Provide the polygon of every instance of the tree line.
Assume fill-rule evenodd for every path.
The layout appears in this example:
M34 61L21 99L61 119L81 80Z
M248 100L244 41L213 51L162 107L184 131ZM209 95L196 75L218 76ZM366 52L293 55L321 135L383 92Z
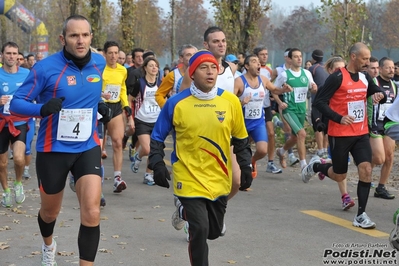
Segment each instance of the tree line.
M304 52L310 52L316 48L330 50L335 54L346 56L348 47L356 41L363 41L374 49L385 49L389 55L392 49L398 48L399 28L394 26L398 24L399 0L371 0L367 2L360 0L322 0L319 6L300 6L288 11L278 6L272 6L271 0L208 0L214 10L204 9L204 0L169 0L170 11L163 10L159 5L157 0L44 0L19 0L23 5L45 24L49 35L49 54L58 51L61 47L57 36L61 33L63 21L71 14L80 14L86 16L91 22L94 35L93 46L99 49L106 40L117 40L124 51L129 52L134 46L152 50L160 56L171 52L171 47L177 48L184 44L189 43L202 48L204 30L211 25L217 25L224 29L227 37L229 53L250 52L256 45L265 45L271 50L283 50L288 47L298 47ZM0 41L4 43L11 40L17 42L23 51L28 52L31 44L38 41L34 33L27 34L20 30L16 24L7 19L4 15L0 15ZM175 50L172 55L177 56Z

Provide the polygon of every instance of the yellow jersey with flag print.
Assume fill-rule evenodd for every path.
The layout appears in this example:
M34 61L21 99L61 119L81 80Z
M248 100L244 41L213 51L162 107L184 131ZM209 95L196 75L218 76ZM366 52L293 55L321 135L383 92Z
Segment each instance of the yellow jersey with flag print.
M103 80L102 92L110 94L110 99L104 101L107 103L114 103L121 102L122 109L127 106L130 106L128 102L127 95L126 83L127 75L127 69L123 66L119 64L115 64L118 66L115 68L111 68L107 64L102 74Z
M210 100L200 100L192 95L190 89L184 90L170 98L165 104L159 116L152 133L151 138L162 143L171 131L174 142L174 149L171 155L171 160L173 167L173 180L174 194L179 197L196 198L205 198L211 200L215 200L222 196L226 196L230 193L232 181L232 165L230 153L231 137L239 139L246 139L248 135L246 130L241 106L237 96L219 88L216 97Z

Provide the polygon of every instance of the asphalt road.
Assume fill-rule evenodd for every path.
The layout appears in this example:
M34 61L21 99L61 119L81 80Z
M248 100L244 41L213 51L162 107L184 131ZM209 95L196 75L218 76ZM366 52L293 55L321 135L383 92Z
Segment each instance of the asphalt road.
M351 223L356 213L357 205L349 211L342 211L340 197L336 183L327 178L322 182L316 177L306 184L301 181L299 168L287 167L282 174L270 174L265 172L266 159L262 159L258 164L258 177L253 183L252 190L238 193L228 204L226 219L227 231L225 236L209 242L210 265L281 266L307 266L332 265L332 259L342 260L340 265L377 265L385 259L385 265L398 265L399 256L388 245L388 235L393 227L392 214L399 207L398 199L388 201L374 197L372 188L366 212L377 225L376 230L364 230L354 228ZM103 189L107 202L101 213L101 238L95 265L133 265L137 266L158 265L166 266L189 265L186 237L183 231L177 231L172 227L170 218L174 210L172 190L143 184L144 164L140 167L140 172L134 175L130 169L130 163L127 158L127 151L124 151L125 160L122 175L128 186L121 194L113 194L112 189L112 155L104 161L106 177ZM37 223L37 213L40 205L34 163L31 168L32 179L25 181L26 199L24 203L9 209L0 207L0 265L13 265L20 266L40 264L40 254L42 241ZM79 211L77 198L66 184L62 213L57 220L54 234L58 245L56 258L58 265L78 265L77 235L79 224ZM355 166L350 166L351 177L348 186L351 196L356 197L356 179ZM10 177L13 178L12 162L9 166ZM111 147L107 146L107 152L111 155ZM374 172L378 176L378 168ZM395 165L394 173L398 170Z

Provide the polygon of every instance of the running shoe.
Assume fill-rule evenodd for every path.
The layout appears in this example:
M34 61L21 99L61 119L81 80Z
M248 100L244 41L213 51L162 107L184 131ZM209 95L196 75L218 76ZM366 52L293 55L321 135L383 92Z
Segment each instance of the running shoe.
M323 158L324 152L323 151L319 152L321 151L317 151L316 154L318 156L321 158Z
M26 180L30 179L31 177L30 172L29 174L29 169L24 169L24 171L22 177Z
M106 142L107 146L112 146L112 140L110 136L107 136L107 138Z
M135 149L131 143L129 146L129 159L132 163L133 162L135 153L136 152Z
M399 208L394 214L393 219L393 223L394 221L395 226L390 235L389 240L391 247L399 251Z
M329 158L325 159L321 158L320 160L321 164L331 163L331 159L327 159ZM324 180L325 176L322 172L319 172L318 174L319 180L322 180L320 181Z
M313 165L316 163L321 163L319 156L318 157L317 155L312 157L308 165L302 169L302 174L301 172L302 177L302 181L305 183L308 183L311 177L315 175L315 173L313 169Z
M298 163L299 163L299 159L293 154L295 153L291 153L290 155L289 153L288 160L289 164L291 167Z
M394 199L395 197L395 195L391 194L386 188L385 186L381 187L376 187L374 194L374 197L385 199Z
M375 228L376 224L370 220L370 219L364 211L361 215L355 217L353 222L353 226L358 227L365 229L370 229Z
M12 207L12 198L11 191L7 191L9 192L4 192L3 191L1 204L2 206L7 208Z
M266 172L276 174L282 173L282 169L276 167L274 163L271 163L269 162L266 169Z
M346 194L342 196L342 209L345 211L349 209L355 205L355 203L353 199L352 200L349 194Z
M257 170L256 161L254 161L253 157L252 159L252 177L254 180L257 176Z
M174 197L174 203L176 207L176 209L172 216L172 226L177 230L181 230L184 226L186 221L181 218L180 217L180 210L181 204L180 200L176 197Z
M127 186L124 180L122 180L120 176L115 176L114 179L114 187L113 192L115 193L119 193L126 189L127 187Z
M277 148L275 153L277 153L275 154L279 157L279 161L282 168L286 168L287 166L285 155L286 154L281 154L280 150L282 149L278 148Z
M225 236L227 230L226 225L224 222L222 230L220 234L221 237Z
M189 234L189 226L188 222L185 222L184 226L183 228L186 235L186 239L188 243L190 239Z
M131 170L135 173L137 173L139 171L139 167L142 160L143 159L139 159L138 154L138 153L137 151L133 157L133 160L131 166Z
M151 173L145 173L143 183L149 185L149 186L153 186L155 183L153 178L153 174Z
M22 183L14 183L14 187L15 199L16 203L19 204L23 203L25 199L25 195L23 190L23 186Z
M9 152L9 160L13 160L13 152L11 149Z
M69 174L69 185L70 189L74 192L76 192L75 183L73 175L70 173Z
M57 266L57 264L55 260L56 250L57 245L55 240L54 239L52 240L54 245L53 246L51 249L45 246L43 242L42 247L42 260L41 265L44 266Z
M272 120L274 127L275 130L278 126L279 128L279 122L281 122L277 116L273 116Z
M100 205L101 207L105 207L106 205L106 201L104 196L102 192L101 194Z
M318 175L319 180L322 180L320 181L324 180L325 176L322 172L319 172Z

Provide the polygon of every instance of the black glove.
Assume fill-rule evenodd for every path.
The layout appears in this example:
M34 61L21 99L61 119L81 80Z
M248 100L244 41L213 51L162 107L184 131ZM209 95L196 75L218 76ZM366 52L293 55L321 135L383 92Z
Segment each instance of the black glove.
M252 183L253 178L252 177L252 167L248 166L244 166L242 167L241 168L241 179L240 190L243 191L250 187Z
M162 161L156 163L153 168L153 176L155 184L162 187L168 188L170 187L169 184L168 179L169 181L171 180L169 172L165 165L166 164Z
M51 99L42 106L40 110L40 114L42 117L46 117L52 114L58 113L62 108L62 103L65 99L65 97L62 97L58 98L53 98Z
M317 131L322 132L326 129L326 125L320 120L319 119L316 123L316 125Z
M132 115L132 110L129 106L125 106L123 109L125 110L126 114L128 117Z
M108 123L112 118L112 111L104 102L100 102L98 105L98 114L99 112L102 116L102 118L98 121L101 121L103 123Z

